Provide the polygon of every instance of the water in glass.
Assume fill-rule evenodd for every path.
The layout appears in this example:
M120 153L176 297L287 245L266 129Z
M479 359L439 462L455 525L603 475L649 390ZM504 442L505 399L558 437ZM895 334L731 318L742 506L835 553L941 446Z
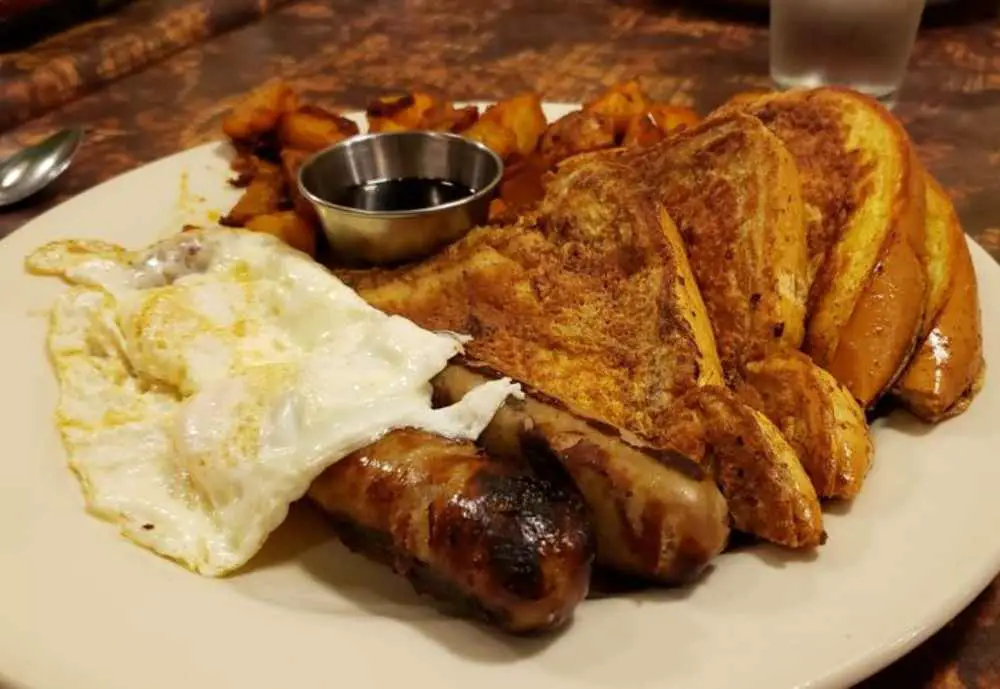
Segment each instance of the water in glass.
M890 99L902 82L925 2L921 0L771 0L770 66L772 79L781 87L809 87L833 84L848 86L878 98Z

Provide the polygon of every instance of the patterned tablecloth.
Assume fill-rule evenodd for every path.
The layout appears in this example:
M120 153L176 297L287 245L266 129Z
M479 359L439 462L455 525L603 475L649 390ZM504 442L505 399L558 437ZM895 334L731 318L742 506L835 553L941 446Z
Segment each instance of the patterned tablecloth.
M103 18L98 29L83 26L12 58L0 58L0 105L47 74L90 85L36 106L25 100L12 108L0 106L0 126L23 118L25 112L49 111L0 135L0 156L67 124L81 123L91 129L77 161L56 189L13 210L0 211L0 237L54 204L111 177L169 153L218 137L219 117L242 93L267 77L282 75L312 100L352 109L387 91L430 89L461 99L491 99L534 88L550 100L579 101L622 79L638 76L651 96L707 111L738 90L767 87L767 24L728 14L700 14L661 0L365 0L302 0L280 6L260 18L223 32L278 3L198 0L171 3L140 0L119 17ZM897 108L930 171L951 191L967 232L1000 259L1000 27L995 19L927 27L921 32ZM1000 689L1000 588L995 582L965 613L918 650L862 686L869 688L911 687ZM107 61L96 61L80 42L119 47ZM135 72L109 83L86 76L107 71L117 74ZM146 68L138 72L128 61L134 53ZM165 46L150 58L146 45ZM228 4L230 13L212 14Z

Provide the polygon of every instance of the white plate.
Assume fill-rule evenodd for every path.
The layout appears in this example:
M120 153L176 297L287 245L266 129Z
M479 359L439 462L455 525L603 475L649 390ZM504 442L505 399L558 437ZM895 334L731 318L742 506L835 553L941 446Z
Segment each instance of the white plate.
M55 281L24 275L22 257L39 244L58 237L94 236L138 247L211 210L227 210L238 194L227 187L226 146L208 145L166 158L99 186L36 219L0 243L1 415L5 448L0 463L0 685L38 689L149 689L377 687L576 688L599 687L766 688L845 686L886 665L938 629L974 597L1000 569L1000 498L1000 459L1000 271L983 249L973 246L982 299L986 348L993 365L984 391L967 414L931 429L899 414L878 425L876 466L855 505L827 514L828 541L815 558L795 557L767 548L724 555L702 583L685 590L653 592L583 603L570 630L550 639L508 639L473 624L440 616L411 593L406 583L336 545L316 514L299 508L246 572L227 580L202 579L119 538L113 528L87 515L51 421L57 389L44 352L45 311L61 287ZM550 118L564 113L567 106L549 106Z

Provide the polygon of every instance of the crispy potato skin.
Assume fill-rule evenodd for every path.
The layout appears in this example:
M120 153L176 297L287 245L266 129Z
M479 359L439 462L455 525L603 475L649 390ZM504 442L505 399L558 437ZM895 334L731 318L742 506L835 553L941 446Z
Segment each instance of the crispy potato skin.
M619 137L625 134L632 119L646 114L651 104L648 97L642 90L637 81L631 80L611 87L594 99L584 104L583 112L594 113L610 120L613 131Z
M281 80L271 80L254 89L241 101L234 106L222 121L222 129L225 135L235 141L250 142L274 129L283 115L295 109L298 104L298 98L289 86Z
M533 92L526 92L501 101L488 107L480 117L477 123L463 133L474 137L478 126L499 125L514 133L514 149L509 153L524 157L532 153L538 145L539 140L547 125L547 120L542 109L540 96Z
M514 634L550 632L569 622L575 607L588 593L594 540L579 495L569 484L538 477L520 467L492 460L468 442L453 441L421 431L405 429L389 433L377 442L335 463L312 484L308 496L330 515L335 529L347 547L388 565L408 579L417 590L460 604L471 614Z
M255 174L252 180L237 203L226 216L220 220L221 224L234 227L245 227L248 222L257 216L275 213L281 210L281 204L285 191L285 183L283 174L279 166L263 161L258 161Z
M472 125L478 117L478 109L472 106L456 109L451 103L424 92L414 92L406 94L382 97L369 104L366 110L369 131L376 132L415 130L448 131L459 131Z
M495 121L485 121L481 119L469 128L460 132L465 137L483 144L489 148L504 160L508 160L518 151L517 135L515 131L499 122Z
M282 147L308 152L316 152L357 134L359 130L355 122L317 106L305 105L283 115L278 123L277 136Z

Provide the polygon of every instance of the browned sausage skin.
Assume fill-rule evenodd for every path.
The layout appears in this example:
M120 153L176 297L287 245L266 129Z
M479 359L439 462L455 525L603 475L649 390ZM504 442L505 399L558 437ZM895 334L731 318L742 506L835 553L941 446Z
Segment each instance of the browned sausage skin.
M641 448L624 438L617 429L575 414L558 402L526 388L525 400L508 400L478 440L492 456L513 461L523 458L530 459L537 474L547 471L541 464L547 458L562 467L580 491L590 510L597 542L597 562L616 571L664 584L682 583L693 579L728 543L729 517L726 501L709 474L702 467L679 453ZM451 364L433 380L437 402L444 404L456 401L472 388L500 374L478 363Z
M558 628L571 618L574 608L588 593L594 550L593 537L583 504L572 485L538 477L518 466L492 460L470 442L453 441L417 430L405 429L391 432L380 440L334 464L315 481L308 495L330 515L333 525L347 547L386 564L407 577L418 591L461 604L468 612L512 633L542 632Z

